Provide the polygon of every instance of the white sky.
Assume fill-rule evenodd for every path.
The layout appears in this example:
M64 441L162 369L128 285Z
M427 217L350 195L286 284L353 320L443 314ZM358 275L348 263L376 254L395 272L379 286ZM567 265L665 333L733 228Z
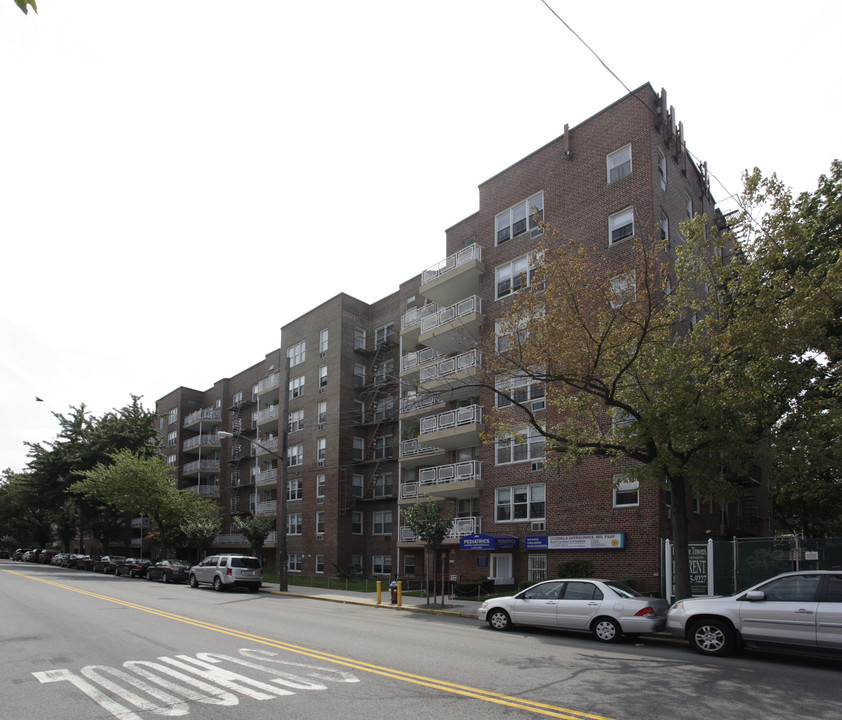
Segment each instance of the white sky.
M24 469L27 441L50 441L58 430L51 412L85 403L97 416L142 394L145 406L180 385L202 389L259 361L279 343L280 327L341 291L371 303L445 256L444 230L478 209L477 185L624 95L626 91L539 0L320 0L175 0L39 0L39 14L23 15L11 0L0 0L0 419L0 468ZM842 2L821 2L570 2L548 1L631 90L645 83L666 88L693 154L708 163L717 200L739 191L742 170L757 165L799 191L812 190L842 149L842 91L838 55Z

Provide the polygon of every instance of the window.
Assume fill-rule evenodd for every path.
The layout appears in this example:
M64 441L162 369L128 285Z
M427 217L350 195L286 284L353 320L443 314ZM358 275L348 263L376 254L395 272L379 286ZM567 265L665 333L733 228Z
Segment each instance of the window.
M375 555L372 559L372 570L373 574L382 575L391 575L392 571L392 560L391 556L385 555Z
M323 426L326 422L327 410L327 401L322 401L318 403L317 410L317 422L319 426Z
M545 520L545 485L541 484L512 487L498 488L495 492L495 522Z
M535 411L545 409L545 388L544 383L536 382L533 378L521 376L498 381L496 389L507 396L496 394L496 404L498 408L510 407L515 402L524 405L531 403L531 409Z
M528 578L529 582L539 582L545 580L547 576L547 556L530 553L528 556Z
M627 209L613 215L609 219L609 245L615 244L634 235L634 215L632 207Z
M361 424L365 422L365 404L361 401L355 400L353 403L353 422L356 424Z
M365 482L364 475L360 474L352 474L352 497L357 498L362 498L364 495L364 486Z
M665 154L658 148L658 173L661 187L664 192L667 188L667 164Z
M374 459L385 459L393 457L393 436L389 435L376 438L374 444Z
M395 327L394 323L390 323L375 329L375 344L377 345L394 340L395 332Z
M286 495L286 499L290 501L294 501L303 499L303 481L299 478L287 480Z
M385 473L383 474L375 475L373 483L373 497L388 497L392 495L392 473Z
M177 456L174 454L170 454L172 455L167 455L166 460L166 465L170 467L173 467L177 465Z
M393 360L389 359L376 365L374 371L374 378L375 382L385 382L394 377L394 364Z
M298 376L298 377L291 379L289 383L289 398L292 399L300 397L303 395L305 386L305 376Z
M354 387L361 387L365 385L366 371L365 366L361 364L355 363L354 367L353 382Z
M689 195L685 195L685 214L688 219L692 219L694 215L693 208L693 204L692 200Z
M243 401L243 394L242 392L238 392L233 395L233 403L234 405L238 405L242 403Z
M495 244L499 245L530 230L530 237L537 237L540 233L539 223L543 220L543 191L497 215L495 221Z
M298 410L289 413L288 418L288 432L293 432L303 430L304 426L304 410Z
M177 439L178 435L177 431L170 431L167 436L167 447L173 447L177 445Z
M325 556L322 554L315 554L315 572L318 574L323 574L325 566Z
M325 498L326 478L325 474L318 474L316 477L316 494L317 500Z
M303 464L303 458L304 454L303 449L303 444L299 444L288 446L287 457L287 465L291 467L295 466L299 466Z
M290 361L290 367L293 367L305 361L306 357L306 341L302 341L288 348L287 355Z
M404 554L404 564L403 575L406 577L411 577L415 575L416 567L415 563L416 561L415 556L410 554L411 555Z
M325 512L323 511L316 512L315 520L316 534L324 534L325 530Z
M325 462L326 458L326 438L322 437L317 439L317 462L319 466L323 466Z
M287 535L301 535L303 525L301 513L287 513Z
M392 419L394 406L394 398L388 397L379 401L375 406L374 419L376 421Z
M352 460L356 462L363 461L365 456L365 440L361 437L354 437L352 441Z
M358 511L353 511L351 514L351 530L352 534L360 535L363 534L363 513Z
M495 299L500 299L531 285L535 274L535 266L533 262L533 256L524 256L495 269L495 284L496 292Z
M302 566L303 554L287 554L287 567L288 571L293 572L301 572Z
M810 603L816 601L816 595L821 579L820 575L800 575L776 579L756 589L764 591L766 601L781 602Z
M327 384L328 370L327 365L323 365L319 367L319 383L320 393L324 387L325 388Z
M501 437L496 440L496 465L500 465L538 460L544 457L544 437L533 430L523 430L523 431Z
M239 502L240 498L239 495L234 495L230 497L230 512L235 513L239 512Z
M525 318L520 320L518 330L514 331L510 323L503 323L498 320L495 324L495 345L497 353L504 353L508 351L515 351L519 350L529 336L529 320Z
M631 143L622 148L614 152L610 153L607 157L607 181L609 184L632 173L632 168Z
M354 350L366 350L366 330L360 327L354 329Z
M373 512L373 535L387 535L392 533L392 512L390 511Z
M176 407L168 411L167 418L168 424L172 424L178 421L178 408Z
M623 474L615 474L613 477L613 507L627 507L639 505L639 482Z
M636 283L634 270L617 276L611 279L609 292L611 309L616 309L621 307L627 303L632 302L636 299Z
M328 342L329 334L328 329L324 329L320 331L319 348L320 357L325 357L328 349Z
M660 236L661 240L669 240L669 222L667 216L663 214L661 214L659 223L660 227Z

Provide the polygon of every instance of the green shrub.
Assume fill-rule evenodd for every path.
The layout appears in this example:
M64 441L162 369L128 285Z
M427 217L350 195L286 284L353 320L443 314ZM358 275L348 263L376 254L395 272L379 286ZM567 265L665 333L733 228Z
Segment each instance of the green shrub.
M563 578L574 577L585 578L593 576L594 566L591 561L583 560L572 560L561 563L558 567L558 577Z

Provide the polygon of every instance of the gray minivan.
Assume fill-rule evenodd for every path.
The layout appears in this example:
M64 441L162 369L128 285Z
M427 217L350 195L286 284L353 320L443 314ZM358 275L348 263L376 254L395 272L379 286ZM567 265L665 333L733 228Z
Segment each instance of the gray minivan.
M197 588L201 584L212 585L215 590L220 591L233 587L244 587L253 592L259 590L262 584L263 570L259 559L252 556L225 554L210 556L191 568L189 576L189 583L192 588Z

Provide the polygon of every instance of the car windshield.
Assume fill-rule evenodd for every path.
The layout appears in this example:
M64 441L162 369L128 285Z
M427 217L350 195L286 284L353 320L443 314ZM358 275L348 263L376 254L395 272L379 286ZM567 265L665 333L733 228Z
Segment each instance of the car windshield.
M258 569L261 567L260 562L257 558L251 557L236 557L231 559L231 566L234 567L254 569Z
M169 559L162 562L169 563L167 564L174 566L185 566L185 567L191 564L186 561L175 559Z
M621 597L626 598L632 598L643 597L640 593L622 583L614 581L608 581L604 583Z

